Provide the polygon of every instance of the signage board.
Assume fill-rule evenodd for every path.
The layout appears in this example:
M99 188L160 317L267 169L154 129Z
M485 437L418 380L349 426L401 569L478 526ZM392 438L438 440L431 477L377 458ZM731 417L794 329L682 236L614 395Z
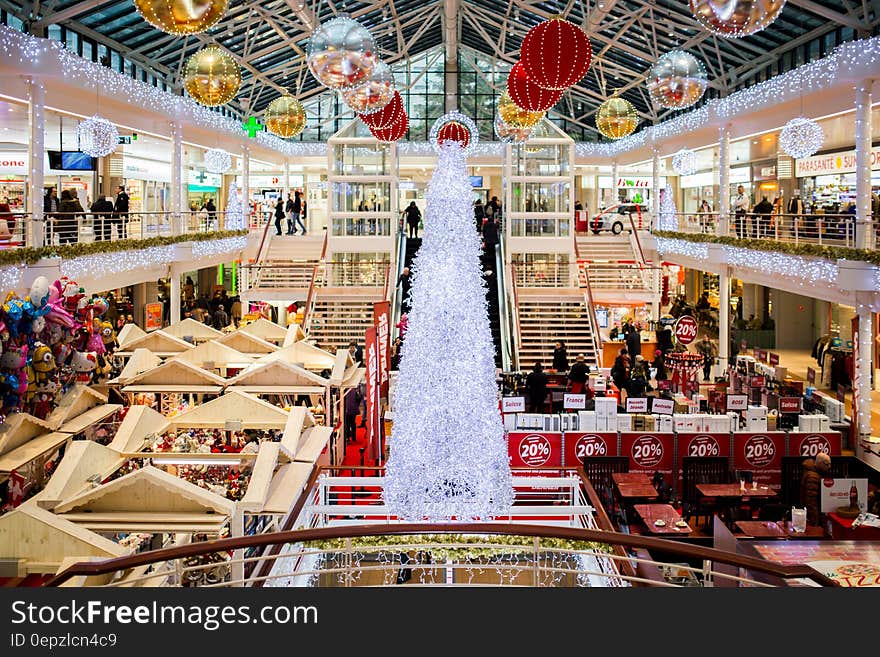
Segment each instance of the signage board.
M672 415L674 412L674 401L670 399L653 398L651 409L652 413L664 415Z
M508 451L509 461L512 468L562 467L562 432L523 431L521 432L509 432L508 437Z
M525 397L502 397L502 413L525 413Z
M586 409L586 394L579 394L565 393L563 399L563 409Z
M765 485L777 487L781 484L781 469L782 457L785 453L786 437L784 432L740 432L734 433L733 442L733 466L735 470L748 470L753 472L753 480Z
M594 457L617 456L617 432L564 432L564 467L573 467L582 465L585 458Z
M626 402L626 413L648 413L648 399L645 397L641 397L637 398L627 397Z
M726 397L726 411L745 411L748 407L748 395L728 394Z

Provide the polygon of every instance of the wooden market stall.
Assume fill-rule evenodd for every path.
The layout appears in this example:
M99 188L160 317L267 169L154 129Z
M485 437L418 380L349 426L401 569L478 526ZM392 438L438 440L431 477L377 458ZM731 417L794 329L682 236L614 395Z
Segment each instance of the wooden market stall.
M283 347L287 347L295 343L306 339L306 335L301 325L299 324L290 324L287 328L287 332L282 345Z
M273 360L252 365L228 381L228 390L238 390L255 394L287 396L306 394L313 395L323 395L329 384L329 380L299 366L291 364L283 360Z
M185 341L198 344L218 338L222 337L223 333L206 324L199 322L192 318L186 318L182 320L161 329L163 333L167 334Z
M289 416L288 412L253 395L239 390L229 390L224 394L206 403L189 409L169 419L173 428L199 428L226 429L227 420L241 421L241 429L272 429L281 430L285 428Z
M274 352L280 347L260 338L239 330L227 334L222 337L215 340L242 353L251 355L258 356Z
M97 486L120 468L127 461L116 449L90 441L73 441L67 448L58 466L43 490L35 499L36 504L45 509L52 510L64 500L69 499L80 493L85 489Z
M140 374L156 368L162 364L162 359L146 348L136 348L128 359L118 376L108 381L108 385L124 385Z
M155 436L163 433L171 426L167 418L150 407L141 405L129 407L127 412L117 431L113 441L107 446L119 452L131 452L138 451L149 441L151 436Z
M152 400L157 406L156 410L160 413L166 414L181 404L185 396L192 405L200 403L204 395L218 395L226 384L226 380L218 375L186 361L172 359L155 368L139 374L133 378L122 388L122 392L131 395L133 400L145 405Z
M237 331L257 337L265 341L278 345L282 344L285 340L288 334L287 329L260 316L257 320L242 325Z
M272 353L261 356L257 359L258 363L270 362L276 360L281 360L304 368L311 371L320 373L327 370L332 372L337 356L305 341L300 341L284 347Z
M107 404L108 397L91 387L75 383L62 397L58 405L48 417L49 423L56 427L58 432L76 435L86 433L85 438L90 439L97 439L96 432L99 425L123 408L120 404Z
M131 357L136 349L141 348L147 349L157 356L165 358L176 355L190 349L194 348L194 345L181 339L163 332L162 330L157 330L134 339L128 342L124 347L122 345L113 355L123 358Z
M285 450L294 458L301 445L303 432L316 424L315 418L307 408L302 406L298 406L290 409L288 419L281 438L281 443Z
M129 345L139 339L144 337L148 334L134 323L129 323L124 325L117 335L117 341L120 350L128 350Z
M210 340L199 345L193 349L184 352L168 360L187 362L201 368L212 372L224 378L234 375L255 361L255 357L241 352L216 340Z

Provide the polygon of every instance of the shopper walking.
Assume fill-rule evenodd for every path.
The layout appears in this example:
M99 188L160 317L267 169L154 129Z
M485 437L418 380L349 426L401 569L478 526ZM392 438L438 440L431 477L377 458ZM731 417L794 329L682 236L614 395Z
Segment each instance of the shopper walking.
M615 386L621 391L626 389L626 385L629 378L630 368L630 359L626 348L622 348L615 360L610 373Z
M212 316L212 326L217 330L221 330L225 328L229 325L229 316L221 303L215 309Z
M532 371L527 375L525 383L528 399L528 410L532 413L543 413L544 409L543 407L547 394L547 386L548 380L546 375L540 362L536 362L533 367Z
M802 219L804 212L804 203L800 196L800 190L796 189L792 197L787 204L787 213L789 216L791 226L790 231L792 235L796 235L803 228Z
M477 199L474 205L474 211L475 223L477 232L482 232L483 221L486 217L485 210L481 199Z
M697 348L698 353L702 356L703 381L710 381L710 376L711 368L714 362L715 354L715 348L708 335L704 335L702 341L698 343Z
M418 231L421 218L421 214L420 210L417 206L415 201L411 201L408 207L404 211L406 222L409 230L408 233L408 237L413 238L418 238Z
M625 335L624 339L630 359L634 360L636 356L641 354L641 339L640 332L631 324L629 323L624 327Z
M553 369L559 372L567 372L569 367L567 352L567 349L564 342L560 340L556 341L553 353Z
M56 230L58 234L60 244L67 244L76 242L78 231L78 219L84 216L84 211L78 200L74 195L73 190L66 189L61 192L61 201L59 205L59 217L56 223Z
M626 384L626 388L628 397L644 397L648 384L649 374L646 361L640 354L635 357L630 374L629 380Z
M284 205L283 200L279 197L276 204L274 214L275 219L276 235L281 235L282 233L281 223L285 216ZM288 217L288 226L292 225ZM290 232L288 229L288 235Z
M498 224L496 218L487 218L487 219L483 226L482 235L483 233L483 243L486 254L494 254L496 244L497 246L499 240L498 233Z
M127 224L129 216L129 196L126 191L124 186L121 185L116 187L116 198L114 203L113 222L115 224L117 232L117 239L127 239Z
M299 190L295 190L294 195L292 210L288 215L287 220L288 228L287 235L296 235L297 224L302 225L302 221L300 217L302 210L302 202ZM305 228L303 225L303 234L305 234Z
M568 373L569 391L575 394L579 394L584 392L586 388L586 384L588 377L589 371L585 361L585 354L578 354Z
M403 313L407 313L411 308L410 292L412 283L410 268L405 266L397 281L397 287L401 287L401 308Z
M762 196L762 200L753 208L753 218L754 224L753 237L760 239L767 236L768 230L770 223L770 218L773 212L774 208L773 204L769 202L766 196Z
M361 397L359 387L352 387L346 394L344 400L344 445L346 446L350 444L354 445L356 442L357 418L361 404Z
M111 237L111 223L114 206L113 202L104 196L99 196L92 204L90 208L93 215L93 228L96 240L110 241Z

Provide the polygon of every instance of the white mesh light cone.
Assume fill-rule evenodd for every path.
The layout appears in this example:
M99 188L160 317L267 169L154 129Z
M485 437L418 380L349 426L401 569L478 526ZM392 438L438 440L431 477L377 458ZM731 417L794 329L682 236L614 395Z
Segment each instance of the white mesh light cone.
M426 196L425 231L422 245L414 261L410 311L394 395L395 419L385 482L385 501L393 515L412 520L472 520L506 512L512 503L513 491L503 426L498 408L493 345L480 263L480 242L473 226L470 185L460 145L450 141L440 145L438 161Z

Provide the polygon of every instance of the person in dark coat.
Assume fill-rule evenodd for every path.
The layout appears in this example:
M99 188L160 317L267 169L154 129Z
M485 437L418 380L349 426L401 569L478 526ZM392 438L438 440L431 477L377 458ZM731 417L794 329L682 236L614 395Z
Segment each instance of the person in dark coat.
M71 190L66 189L62 190L61 199L59 206L59 216L56 222L56 230L59 236L59 244L65 244L77 242L78 228L78 219L84 216L84 211L78 199L73 196Z
M495 249L495 246L498 242L498 223L494 218L486 221L483 227L482 232L485 251L488 253L493 253Z
M813 526L819 525L820 515L820 492L823 479L831 475L831 460L828 454L821 452L814 458L806 459L802 464L802 475L800 485L800 500L801 506L806 508L807 524Z
M411 273L409 267L404 267L397 281L397 286L401 288L401 308L403 313L408 312L411 307L411 301L409 296L412 284Z
M769 229L771 215L774 209L773 204L769 202L766 196L763 196L761 201L753 207L755 235L754 236L759 239L767 236Z
M129 196L125 190L125 187L121 185L117 187L117 194L114 205L113 212L113 222L116 226L118 239L127 239L127 223L129 211Z
M578 354L568 373L569 389L571 393L578 394L584 392L589 372L588 368L586 364L584 354Z
M655 380L659 382L668 379L665 363L665 356L663 351L658 348L655 352L655 358L653 362L653 366L656 370Z
M615 360L610 373L615 386L620 390L624 390L629 379L630 365L630 360L627 349L622 348Z
M546 400L548 379L540 362L535 362L533 369L526 377L525 385L528 396L528 406L529 412L536 413L543 413L544 400Z
M476 228L478 232L482 232L483 221L486 217L485 209L482 203L482 199L477 199L474 206L474 212Z
M229 325L229 317L222 304L217 307L212 316L212 326L217 330L221 330L225 328Z
M421 214L420 210L417 206L415 201L411 201L408 207L404 211L405 216L409 231L408 236L411 238L418 238L418 230L421 219Z
M209 198L203 207L207 214L207 219L208 223L211 228L215 228L216 215L216 207L214 203L213 198Z
M359 366L363 366L363 349L358 345L356 341L353 340L349 342L349 352L353 359L355 363Z
M627 332L624 339L627 351L631 359L635 359L636 356L641 354L641 338L638 330L630 324L626 328Z
M300 227L304 236L306 232L306 228L301 219L302 207L301 191L295 189L293 203L292 212L288 214L287 220L288 224L287 235L295 235L297 227Z
M553 369L559 372L567 372L569 367L566 347L563 341L556 341L553 353Z
M93 218L95 238L98 240L110 241L111 237L111 222L114 208L114 204L107 197L99 196L92 204L90 209L93 214Z
M355 444L356 440L357 416L362 402L360 391L358 387L352 387L346 394L344 400L344 443L347 447L348 443Z
M282 233L281 223L285 216L284 204L280 196L276 204L274 213L275 219L276 235L281 235ZM288 226L292 225L290 219L288 219ZM288 229L288 235L290 232Z

